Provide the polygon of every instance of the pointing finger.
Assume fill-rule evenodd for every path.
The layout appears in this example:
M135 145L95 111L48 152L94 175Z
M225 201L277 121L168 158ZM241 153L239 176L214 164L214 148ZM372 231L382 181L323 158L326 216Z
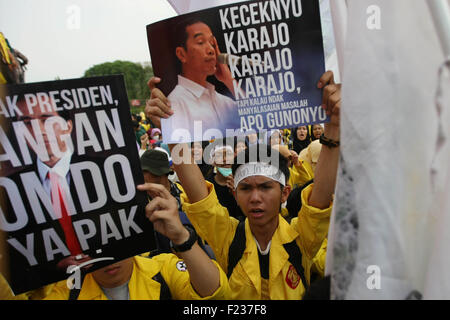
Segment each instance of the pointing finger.
M137 190L150 192L151 194L155 195L164 199L170 199L171 195L167 189L163 186L159 184L147 183L140 185L137 186Z

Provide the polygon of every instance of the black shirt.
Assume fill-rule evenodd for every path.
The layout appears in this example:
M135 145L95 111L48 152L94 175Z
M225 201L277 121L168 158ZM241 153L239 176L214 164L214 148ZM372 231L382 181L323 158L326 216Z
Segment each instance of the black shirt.
M213 184L220 204L224 207L228 209L229 215L238 219L241 220L245 219L245 216L241 209L238 205L230 189L226 186L219 185L214 178L215 174L213 173L206 179Z
M261 277L264 279L269 279L269 254L266 255L262 255L258 249L258 253L260 269Z

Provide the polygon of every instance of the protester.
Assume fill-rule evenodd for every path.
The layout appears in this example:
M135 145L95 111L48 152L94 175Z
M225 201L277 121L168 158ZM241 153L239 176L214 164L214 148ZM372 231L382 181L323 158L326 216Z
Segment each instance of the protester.
M340 85L335 84L332 72L326 72L319 81L318 88L323 89L323 103L331 120L326 126L325 135L328 139L327 147L323 148L317 165L315 181L302 192L302 208L297 219L293 219L289 225L279 214L281 204L287 200L291 189L287 183L289 176L286 160L274 149L268 147L269 163L263 162L261 158L256 162L249 156L265 146L251 147L245 151L245 164L235 163L233 167L236 200L247 217L244 223L240 223L237 219L230 217L228 211L219 204L212 185L205 182L198 167L194 164L183 163L175 167L186 194L184 209L193 224L213 249L220 264L228 273L233 299L300 299L309 285L313 261L327 234L339 157L338 143L329 143L339 141ZM160 109L157 103L162 104L161 96L157 89L152 89L153 108ZM156 82L152 79L148 85L153 88ZM171 109L165 104L166 111Z
M299 155L299 159L302 161L304 165L312 169L310 169L314 176L314 172L319 158L320 152L321 154L322 145L319 140L315 140L311 142L307 148L303 149Z
M137 141L140 146L141 144L141 136L145 134L146 134L146 130L144 128L140 123L141 119L141 117L133 114L131 115L132 119L132 123L133 127L136 137L136 141Z
M16 83L20 84L25 82L25 71L26 67L25 67L28 63L28 58L19 51L18 49L10 47L11 51L11 52L17 63L16 64L15 73L16 79Z
M323 126L319 124L316 124L311 126L311 140L313 141L319 139L322 134L324 131L324 130Z
M236 137L234 143L234 148L235 156L240 152L248 148L249 143L247 137Z
M148 136L149 134L150 139L154 140L156 142L162 140L161 138L162 138L161 134L161 130L157 128L150 128L147 132Z
M246 133L248 140L248 144L249 146L254 145L259 143L258 133L254 130L250 130Z
M4 36L2 32L0 32L0 84L4 84L6 83L13 84L18 83L17 74L16 70L19 68L19 64L16 59L11 49L7 40Z
M154 147L158 147L161 145L162 137L161 130L157 128L152 128L147 131L147 135L149 136L149 143L152 149L156 148Z
M292 150L290 150L285 146L277 145L272 147L275 149L286 159L289 170L289 179L288 183L291 187L292 190L300 186L303 186L309 182L313 179L314 175L313 171L310 165L305 161L300 160L300 159L296 152ZM299 211L297 209L296 213Z
M292 149L299 155L301 151L307 147L308 147L311 142L311 137L308 128L308 126L301 126L293 129L292 138L293 143L292 144Z
M232 167L235 155L234 149L231 145L227 145L225 139L216 141L211 151L212 164L214 165L214 171L205 179L212 183L216 192L217 197L221 205L226 208L231 216L239 220L244 220L245 217L242 211L238 205L233 194L234 190Z
M271 146L278 145L284 145L284 142L282 134L280 131L281 130L270 130L266 132L266 140L265 138L266 144L267 144Z
M151 148L151 146L148 134L146 133L140 137L141 144L140 145L139 152L139 156L141 157L145 151Z
M147 133L151 128L151 123L146 119L144 111L139 113L140 120L140 124L146 131Z
M192 142L191 145L191 150L193 159L195 162L199 167L205 179L206 179L213 174L214 166L213 166L206 161L205 162L204 155L204 150L209 144L208 140L204 142Z
M292 149L292 138L291 140L292 130L290 129L285 129L281 130L283 138L283 144L287 146L288 146L288 148Z

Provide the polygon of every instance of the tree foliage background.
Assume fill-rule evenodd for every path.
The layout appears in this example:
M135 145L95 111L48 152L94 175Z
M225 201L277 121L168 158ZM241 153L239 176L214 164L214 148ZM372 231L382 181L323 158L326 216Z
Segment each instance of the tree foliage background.
M129 101L136 99L141 100L141 107L137 108L132 108L132 112L136 113L145 107L145 101L149 96L149 90L147 86L147 82L153 75L153 69L150 63L136 63L128 61L122 61L118 60L113 62L108 62L92 66L92 67L85 71L84 77L102 76L122 74L124 77Z

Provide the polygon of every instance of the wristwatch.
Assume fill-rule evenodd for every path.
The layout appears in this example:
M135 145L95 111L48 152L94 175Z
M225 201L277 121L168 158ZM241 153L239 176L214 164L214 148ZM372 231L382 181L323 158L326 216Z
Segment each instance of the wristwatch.
M189 236L188 240L181 244L179 245L175 245L171 240L170 243L171 247L173 248L175 252L184 252L190 250L194 244L198 239L198 238L197 234L195 230L191 225L186 224L182 225L189 231Z

